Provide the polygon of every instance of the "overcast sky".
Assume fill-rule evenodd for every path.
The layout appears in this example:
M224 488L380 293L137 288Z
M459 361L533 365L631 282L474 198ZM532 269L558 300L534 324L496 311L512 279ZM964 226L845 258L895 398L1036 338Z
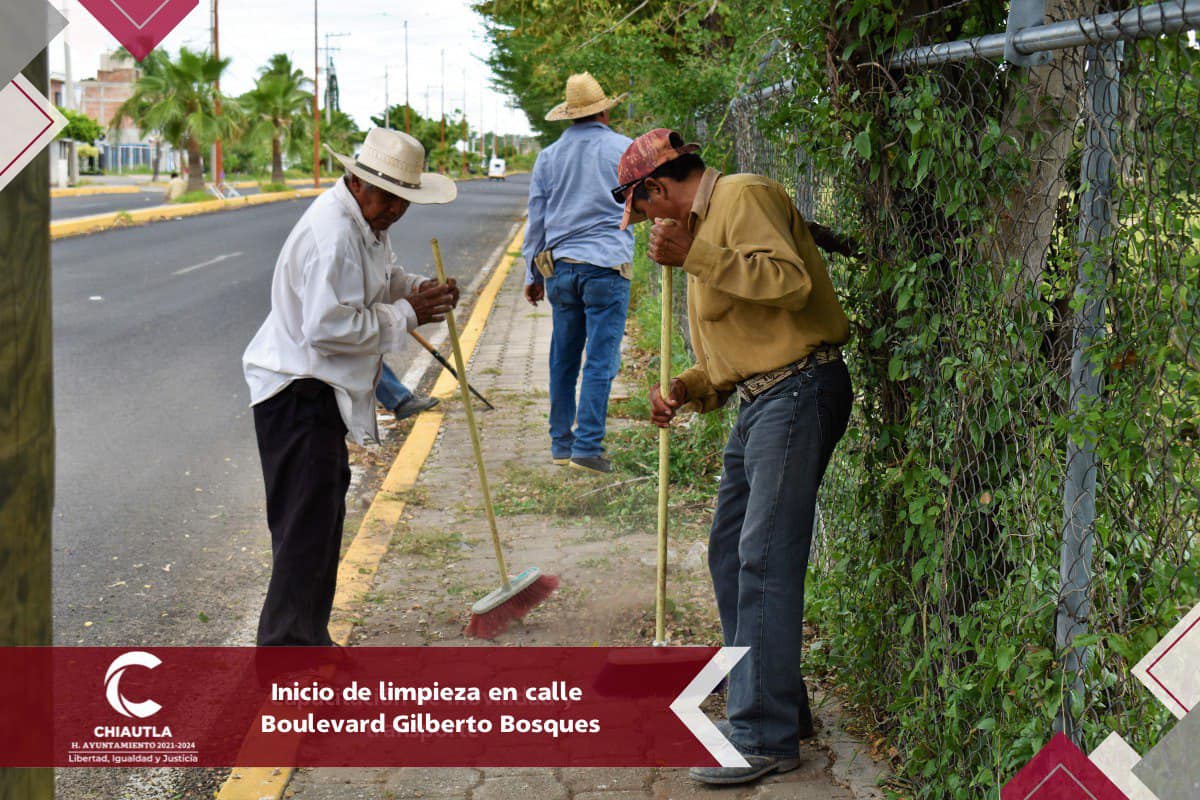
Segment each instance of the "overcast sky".
M491 72L483 62L489 50L482 18L475 14L466 0L415 1L411 0L359 0L355 2L320 0L320 44L325 47L325 34L349 34L330 40L339 81L342 109L354 117L363 129L369 125L369 115L382 113L385 99L385 66L389 75L389 96L391 104L403 103L405 87L404 20L409 21L409 97L415 110L437 116L442 102L441 52L445 52L445 103L447 112L462 107L465 87L468 118L474 129L482 113L486 130L498 129L502 133L531 133L523 112L508 107L509 99L491 89ZM239 94L251 88L259 68L276 52L285 52L310 77L313 69L313 8L309 0L227 0L220 4L221 57L233 58L222 84L223 93ZM95 76L101 54L119 45L77 0L50 0L65 10L71 25L50 44L51 71L64 71L63 37L69 35L74 80ZM182 44L197 49L210 47L211 0L203 0L160 45L174 54ZM325 78L322 52L321 90L323 95Z

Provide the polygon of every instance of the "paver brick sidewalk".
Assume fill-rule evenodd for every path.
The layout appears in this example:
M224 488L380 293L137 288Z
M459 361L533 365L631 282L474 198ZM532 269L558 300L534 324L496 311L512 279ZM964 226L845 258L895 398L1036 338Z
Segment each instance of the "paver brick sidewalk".
M379 571L374 592L360 611L352 644L376 646L479 645L460 634L471 602L495 587L495 568L461 404L457 398L445 401L446 416L439 439L408 502L405 518L394 534L392 548ZM824 746L805 744L801 769L750 787L714 789L691 783L682 769L302 769L295 775L286 794L300 800L399 800L418 797L428 800L716 800L851 800L856 796L830 778L831 753ZM619 530L575 518L525 514L498 518L512 572L534 565L560 576L562 588L521 623L505 633L497 643L523 645L645 644L636 628L653 604L654 530ZM471 380L498 408L477 416L493 489L519 495L515 477L537 468L556 480L580 481L581 492L605 480L551 465L546 423L550 310L545 302L535 310L521 298L522 271L514 268L505 282L470 368ZM679 580L708 581L699 564L680 564Z

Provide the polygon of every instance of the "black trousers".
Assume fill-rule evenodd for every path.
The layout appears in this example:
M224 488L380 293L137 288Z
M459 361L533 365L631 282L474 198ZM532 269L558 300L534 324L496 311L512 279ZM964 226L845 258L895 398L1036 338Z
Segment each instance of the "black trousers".
M265 485L268 523L272 540L272 573L257 629L258 646L332 645L327 628L333 601L350 472L345 438L346 432L332 387L315 379L297 379L278 394L252 407Z

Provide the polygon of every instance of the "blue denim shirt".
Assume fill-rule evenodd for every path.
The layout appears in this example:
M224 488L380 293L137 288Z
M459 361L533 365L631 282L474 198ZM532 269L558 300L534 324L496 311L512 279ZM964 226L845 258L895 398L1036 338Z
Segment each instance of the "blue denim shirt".
M543 280L533 265L534 255L547 249L552 250L555 258L570 258L603 267L615 267L632 260L634 238L631 230L619 231L623 208L612 199L611 189L618 185L617 170L619 159L632 140L599 122L589 122L570 126L556 142L545 149L536 160L530 186L527 227L522 250L526 265L526 285Z

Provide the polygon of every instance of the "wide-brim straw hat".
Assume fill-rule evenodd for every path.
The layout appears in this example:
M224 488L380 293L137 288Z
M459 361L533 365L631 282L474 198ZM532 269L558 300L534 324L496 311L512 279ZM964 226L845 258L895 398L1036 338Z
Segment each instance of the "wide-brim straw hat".
M417 139L405 133L382 128L373 128L368 133L356 157L339 154L327 145L326 149L341 162L347 172L376 187L417 204L444 204L453 201L457 195L457 185L453 180L443 175L421 171L425 164L425 149Z
M612 108L624 100L628 93L623 93L615 98L608 98L599 83L590 73L586 73L571 75L566 82L565 101L556 106L548 112L545 118L548 121L572 120L597 114Z

